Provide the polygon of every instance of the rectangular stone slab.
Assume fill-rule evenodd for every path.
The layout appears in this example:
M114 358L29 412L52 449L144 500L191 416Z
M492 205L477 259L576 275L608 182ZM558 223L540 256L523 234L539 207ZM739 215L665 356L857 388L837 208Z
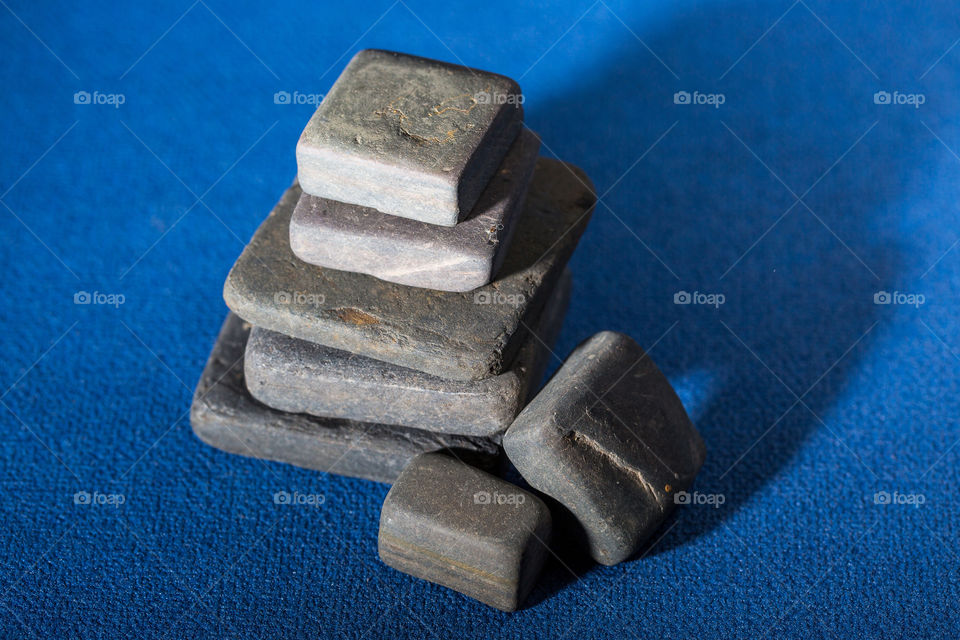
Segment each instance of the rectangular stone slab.
M380 557L386 564L402 572L449 587L470 597L505 611L514 611L520 606L533 585L544 561L551 535L551 518L549 510L539 497L446 455L426 454L416 458L402 473L388 493L381 512L378 544Z
M559 332L570 295L570 273L566 271L511 366L502 374L477 381L453 381L254 327L247 345L244 364L247 387L255 398L267 405L284 411L398 425L438 432L482 436L494 436L503 433L525 404L529 393L539 382L551 357L551 348Z
M277 411L258 402L248 393L244 377L243 357L250 326L231 313L225 321L197 387L191 408L191 423L195 434L207 444L231 453L283 462L320 471L391 483L408 462L420 453L452 448L463 459L482 466L493 465L498 457L498 445L491 439L440 434L393 426L316 417Z
M523 125L522 95L516 82L503 76L419 57L385 51L365 50L355 55L317 109L300 137L296 153L301 184L308 194L372 208L389 214L433 224L452 226L469 213Z
M324 267L368 274L390 282L443 291L470 291L491 281L505 258L519 212L524 202L540 145L539 137L525 129L518 136L498 170L491 179L469 217L453 227L434 225L382 213L374 209L302 194L295 208L290 224L290 244L295 255L305 262Z
M572 513L585 532L592 557L601 564L612 565L629 558L660 525L674 507L677 493L689 489L705 458L704 444L669 382L638 344L626 335L602 331L578 346L540 393L527 406L504 435L503 446L511 462L529 484L560 502Z
M255 234L228 275L223 296L229 308L252 324L290 336L454 380L476 380L500 374L516 353L524 337L522 321L539 311L569 258L593 210L595 195L587 177L577 167L540 157L520 220L500 274L494 282L467 293L442 292L389 283L367 275L329 269L304 263L294 256L289 245L289 219L302 190L296 184L289 189Z

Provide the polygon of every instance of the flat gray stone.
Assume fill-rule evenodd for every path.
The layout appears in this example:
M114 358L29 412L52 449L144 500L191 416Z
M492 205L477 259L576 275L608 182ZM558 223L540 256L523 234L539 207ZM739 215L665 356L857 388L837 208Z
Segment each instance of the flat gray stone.
M381 212L434 224L452 226L469 213L523 125L522 95L516 82L504 76L419 57L385 51L365 50L355 55L310 119L297 145L298 172L304 191L312 195L377 209Z
M587 224L595 202L595 193L583 172L571 165L540 157L516 232L497 280L468 293L434 291L385 282L371 276L308 265L294 256L289 245L289 219L302 190L296 184L290 188L256 233L228 275L223 295L228 306L251 324L294 337L450 379L475 380L500 374L511 361L525 338L524 320L534 317L545 302Z
M551 535L551 515L545 504L534 495L485 472L473 468L454 458L438 454L426 454L416 458L402 473L388 493L381 512L378 544L380 557L387 565L410 575L446 586L501 610L514 611L520 606L536 580L544 561Z
M704 444L671 385L639 345L626 335L602 331L578 346L550 381L516 419L504 436L503 444L508 457L529 484L560 502L570 511L585 531L590 553L596 561L609 566L629 558L660 525L675 505L675 494L689 489L705 458Z
M244 365L248 389L256 399L267 405L284 411L398 425L439 432L481 436L499 435L506 429L522 408L544 374L569 301L571 282L570 271L566 270L511 366L502 374L477 381L453 381L290 337L254 326L247 345Z
M444 291L467 292L491 282L503 262L531 179L540 145L539 138L527 129L520 133L467 219L452 227L429 224L382 213L374 209L304 194L299 198L290 223L290 244L295 255L305 262L324 267L368 274L389 282Z
M243 358L250 327L233 313L225 321L197 387L191 408L191 423L195 434L207 444L231 453L283 462L320 471L391 483L412 458L421 453L452 448L460 458L482 466L493 466L499 454L498 445L491 439L440 434L399 427L286 413L266 407L251 397L245 384Z

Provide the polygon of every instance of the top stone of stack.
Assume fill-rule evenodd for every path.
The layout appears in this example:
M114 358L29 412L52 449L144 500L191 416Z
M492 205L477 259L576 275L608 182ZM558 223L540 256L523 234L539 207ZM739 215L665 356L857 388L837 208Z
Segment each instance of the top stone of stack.
M364 50L355 55L310 120L297 145L298 178L305 193L332 200L373 208L388 214L439 225L453 226L469 214L520 130L523 120L522 97L518 83L504 76L414 56L379 50Z

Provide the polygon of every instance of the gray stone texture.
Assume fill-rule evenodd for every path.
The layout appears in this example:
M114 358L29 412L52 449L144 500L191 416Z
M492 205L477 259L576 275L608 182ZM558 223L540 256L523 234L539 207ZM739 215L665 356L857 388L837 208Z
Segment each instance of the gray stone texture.
M308 265L294 256L289 245L289 220L302 190L295 183L285 194L242 253L225 281L224 296L227 306L250 323L283 334L450 379L475 380L500 374L511 361L525 338L524 321L535 316L548 297L590 218L596 197L588 178L577 167L540 157L515 234L497 280L468 293L434 291L385 282L371 276Z
M365 50L355 55L310 119L297 145L298 172L304 191L316 196L377 209L381 212L434 224L452 226L469 213L522 126L523 114L520 88L515 81L499 75L419 57L385 51Z
M404 426L439 432L481 436L499 435L505 430L523 407L543 376L569 300L571 281L566 270L511 366L499 375L477 381L453 381L290 337L254 326L247 345L244 366L248 389L255 398L267 405L284 411Z
M324 267L368 274L390 282L436 290L462 292L471 290L491 282L503 262L531 179L540 145L539 137L528 130L522 130L467 219L452 227L435 225L382 213L374 209L304 194L299 198L290 223L290 243L294 254L305 262Z
M485 472L473 468L454 458L438 454L426 454L416 458L402 473L388 493L381 512L378 542L380 558L388 565L402 572L449 587L470 597L505 611L519 608L535 581L544 561L551 534L551 515L545 504L534 495Z
M231 453L277 461L326 472L391 483L412 458L421 453L453 448L460 458L482 466L494 465L499 453L498 445L489 438L455 436L393 426L317 417L282 412L269 408L252 398L245 384L243 359L250 326L231 313L224 323L195 392L190 417L194 433L207 444Z
M705 446L668 381L639 345L626 335L602 331L577 347L560 369L517 418L502 440L507 456L528 483L558 501L571 512L585 532L591 556L601 564L612 565L629 558L660 525L674 507L676 493L689 489L705 458Z

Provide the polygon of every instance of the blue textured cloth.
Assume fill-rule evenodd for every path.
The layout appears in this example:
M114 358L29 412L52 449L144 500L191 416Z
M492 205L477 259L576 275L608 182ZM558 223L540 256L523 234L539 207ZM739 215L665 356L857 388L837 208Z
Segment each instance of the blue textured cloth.
M6 0L0 10L2 95L0 185L2 372L0 635L7 637L531 637L958 637L957 501L960 223L960 21L953 3L704 2L448 3L381 0L336 7L312 3L58 3ZM678 389L707 444L708 456L691 502L667 522L643 556L607 569L568 552L548 565L525 610L509 615L383 566L376 555L377 516L388 486L227 455L193 437L187 416L191 395L224 315L220 289L232 262L295 174L294 145L314 106L356 49L391 48L504 73L521 81L528 124L544 138L544 153L578 164L594 179L603 198L574 258L574 299L556 352L562 357L585 337L605 328L627 332L645 346ZM324 497L320 506L274 504L279 491Z

